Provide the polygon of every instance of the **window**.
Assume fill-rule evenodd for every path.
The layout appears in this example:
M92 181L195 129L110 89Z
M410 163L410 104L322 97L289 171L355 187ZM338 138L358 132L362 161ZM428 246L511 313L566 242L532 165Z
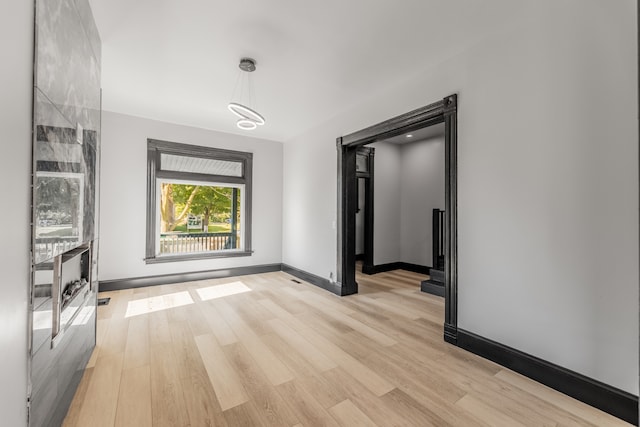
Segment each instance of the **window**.
M148 139L148 177L146 263L152 263L207 258L251 255L251 201L252 153L217 149Z

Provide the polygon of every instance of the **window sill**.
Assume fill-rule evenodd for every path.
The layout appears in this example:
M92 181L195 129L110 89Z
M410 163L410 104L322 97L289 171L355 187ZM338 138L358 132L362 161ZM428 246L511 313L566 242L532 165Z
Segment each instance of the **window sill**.
M243 251L213 252L188 254L180 255L165 255L147 258L144 259L146 264L151 264L186 261L197 260L221 258L243 257L252 255L254 251L248 250Z

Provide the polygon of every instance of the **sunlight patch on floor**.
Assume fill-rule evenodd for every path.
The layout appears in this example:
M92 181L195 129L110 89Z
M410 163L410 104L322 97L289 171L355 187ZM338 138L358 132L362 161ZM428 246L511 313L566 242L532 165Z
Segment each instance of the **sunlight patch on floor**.
M188 291L183 291L160 296L156 296L130 301L128 303L125 318L136 316L187 305L195 303L194 302Z
M247 287L244 283L239 281L229 283L211 286L203 288L197 289L196 290L201 300L204 301L215 299L238 294L247 292L251 291L251 288Z

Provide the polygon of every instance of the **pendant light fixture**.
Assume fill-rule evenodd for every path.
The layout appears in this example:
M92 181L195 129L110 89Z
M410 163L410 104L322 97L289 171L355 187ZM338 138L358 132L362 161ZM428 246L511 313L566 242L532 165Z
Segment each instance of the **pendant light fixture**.
M243 130L252 130L261 125L265 125L265 118L253 108L255 97L250 73L256 70L256 61L251 58L241 58L239 65L240 70L232 96L232 102L229 103L228 108L232 113L238 117L237 126Z

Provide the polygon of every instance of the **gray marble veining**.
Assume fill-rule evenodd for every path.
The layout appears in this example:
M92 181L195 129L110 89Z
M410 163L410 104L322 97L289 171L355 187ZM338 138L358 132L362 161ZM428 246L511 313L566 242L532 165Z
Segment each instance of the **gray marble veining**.
M77 11L80 17L80 21L86 34L88 40L91 45L94 55L98 63L98 68L101 69L101 61L102 47L101 38L98 32L91 8L88 0L74 0Z
M42 90L36 87L35 90L35 98L34 121L36 125L42 126L66 128L75 128L76 123L69 120L62 112L59 107L54 104L42 91Z
M93 44L100 39L92 42L86 34L94 32L85 30L92 27L96 33L94 21L83 23L80 18L88 12L79 13L74 0L37 0L37 20L36 85L65 116L72 123L79 123L86 129L97 130L99 125L99 116L94 113L100 110L100 60L95 54Z
M61 425L95 343L97 286L93 287L81 304L59 340L52 342L59 297L52 294L60 287L54 287L54 257L89 242L94 242L94 257L97 257L99 188L101 97L100 85L101 41L87 0L36 0L36 29L34 123L33 154L34 158L33 189L33 258L31 354L31 391L30 426ZM97 262L93 258L91 282L97 284ZM82 135L78 135L77 123L82 127Z
M83 129L83 143L77 141L76 128L61 111L41 90L37 88L36 93L34 158L35 162L34 193L34 224L35 234L34 263L49 262L53 257L95 238L95 226L97 213L96 186L99 146L99 134L97 130Z

